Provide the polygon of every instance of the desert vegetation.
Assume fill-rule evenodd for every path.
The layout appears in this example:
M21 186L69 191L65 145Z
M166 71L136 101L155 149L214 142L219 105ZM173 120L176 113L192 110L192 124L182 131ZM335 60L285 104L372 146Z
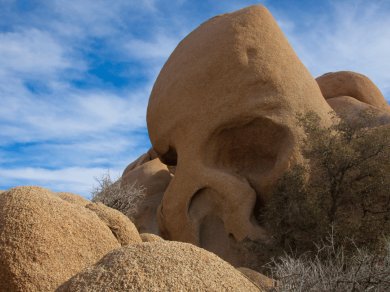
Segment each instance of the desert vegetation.
M92 196L92 202L101 202L105 205L121 212L127 216L132 220L132 216L137 212L137 207L142 200L144 199L145 195L145 188L137 185L137 181L131 184L126 184L122 183L122 177L118 176L113 178L108 168L107 173L103 174L99 178L93 177L98 184L98 186L92 188L90 192Z
M341 291L390 291L390 260L389 241L385 247L386 253L369 252L368 249L355 247L354 253L347 256L342 246L336 249L333 234L331 234L319 245L317 245L317 252L313 255L309 253L304 254L299 257L285 253L285 255L272 260L265 266L269 268L270 276L277 279L279 285L272 291L332 291L336 292Z
M243 245L263 264L256 268L266 274L279 280L277 291L388 291L390 287L390 257L389 246L390 224L390 160L390 129L386 126L380 126L374 113L368 110L363 110L358 117L348 112L333 114L332 125L328 127L322 126L319 116L312 112L297 115L298 124L306 134L302 144L305 163L295 165L281 176L275 185L270 202L261 212L260 223L266 226L272 239L272 245L246 239Z
M313 111L305 115L298 114L298 122L307 136L302 141L304 158L308 159L306 164L298 164L285 173L275 185L272 198L261 218L267 223L276 244L285 250L290 248L300 254L316 248L313 242L319 242L328 236L333 228L333 240L335 247L343 246L347 251L351 238L357 247L364 247L371 251L377 251L383 247L383 234L389 234L390 228L389 220L390 216L390 128L385 126L379 127L374 114L369 111L364 111L358 116L349 115L347 111L339 116L333 115L333 124L329 127L321 126L319 118Z

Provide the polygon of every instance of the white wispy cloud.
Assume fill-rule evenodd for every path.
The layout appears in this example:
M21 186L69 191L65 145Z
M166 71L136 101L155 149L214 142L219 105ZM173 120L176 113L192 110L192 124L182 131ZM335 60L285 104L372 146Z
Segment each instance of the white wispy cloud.
M281 26L297 54L310 71L316 77L328 72L343 71L353 71L367 75L390 101L390 60L389 56L390 46L390 20L389 15L390 7L383 2L343 1L330 1L331 8L327 13L316 19L310 18L305 29L298 29L294 26Z
M62 70L75 65L70 63L64 56L64 48L51 37L49 33L43 32L33 28L31 29L23 29L19 32L8 32L0 34L0 68L1 72L9 74L52 74L59 70Z
M11 28L0 32L0 148L0 185L9 186L35 184L57 191L68 191L88 196L87 190L94 182L93 177L105 173L107 165L119 173L132 161L147 150L149 146L146 129L146 109L149 95L155 79L164 63L181 39L204 20L204 15L196 15L191 19L185 16L192 15L185 4L197 5L184 0L166 2L159 0L129 0L107 1L101 0L37 1L32 12L18 12L13 1L1 0L0 22L9 20ZM330 9L325 14L308 17L291 14L275 1L255 1L272 8L275 17L297 54L315 77L330 71L349 70L364 74L373 80L390 100L390 57L390 32L389 7L384 8L383 2L331 1ZM143 82L129 81L129 85L119 89L105 84L89 71L95 67L94 58L100 58L102 62L129 63L129 67L121 73L121 77L128 78L140 77ZM217 14L234 11L255 3L231 0L219 3L209 3L207 12L211 17ZM86 88L78 87L73 81L90 82ZM18 145L18 150L12 150L12 145Z
M70 93L55 101L46 100L31 96L20 96L16 98L11 97L2 104L2 108L0 114L4 113L0 119L5 125L0 129L0 133L3 138L0 144L16 142L23 143L35 141L37 142L41 141L52 140L62 141L68 139L73 139L81 136L88 137L109 135L109 131L118 130L130 132L141 128L145 128L146 124L145 117L147 100L138 98L123 98L109 93L103 94L93 94L86 92L87 96L83 96L81 91L77 96Z
M164 62L168 58L182 38L174 37L169 37L161 33L156 35L156 37L151 41L147 41L136 39L130 41L124 45L125 49L128 50L128 54L134 57L142 59L162 59Z
M96 53L100 51L94 47L96 40L116 45L111 53L115 59L116 55L126 44L121 35L129 33L124 31L126 19L122 16L129 8L144 11L153 10L153 1L142 2L130 1L118 1L111 3L104 1L53 1L48 4L51 9L42 10L38 7L35 15L26 14L24 20L18 14L14 17L17 24L12 30L0 32L0 146L9 147L0 152L0 184L7 187L25 184L37 184L57 191L66 190L85 195L86 186L92 187L93 177L105 172L106 166L114 167L120 173L128 164L148 149L148 142L145 147L146 124L145 120L147 101L153 81L131 90L112 91L108 88L91 88L81 89L74 86L71 81L75 79L91 78L89 71L91 64L85 56L86 52ZM33 92L30 86L37 87L38 92ZM16 150L11 150L14 144L19 145ZM129 55L119 55L119 59ZM2 165L9 165L5 169Z
M90 197L90 191L92 187L98 183L94 180L94 177L101 178L95 174L105 174L108 169L100 168L92 168L72 167L57 170L51 170L39 168L29 168L5 169L0 168L0 184L8 184L11 180L16 186L23 185L36 185L47 188L55 192L73 192L88 198ZM112 169L110 173L115 175L120 173L121 171Z

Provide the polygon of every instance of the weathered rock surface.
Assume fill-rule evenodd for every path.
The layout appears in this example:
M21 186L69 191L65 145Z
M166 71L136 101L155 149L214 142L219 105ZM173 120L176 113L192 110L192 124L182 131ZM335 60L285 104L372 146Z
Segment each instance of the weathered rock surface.
M325 99L343 96L349 96L369 105L371 105L390 113L390 107L383 95L373 82L367 77L361 74L349 71L341 71L337 72L333 72L327 73L315 79L317 82Z
M187 243L159 241L159 242L134 244L111 251L98 262L82 271L59 287L55 292L92 291L258 291L257 287L229 264L211 253Z
M122 178L122 184L132 184L136 183L136 187L140 187L142 186L146 189L146 193L145 197L138 205L136 213L132 214L133 222L140 233L150 233L160 235L158 226L157 215L157 209L160 204L165 191L167 188L173 176L169 171L166 165L165 165L158 159L154 159L143 164L130 171L124 176Z
M147 153L146 153L142 155L137 159L128 165L125 169L122 175L122 177L126 175L129 172L139 166L145 163L155 159L158 158L156 153L153 148L150 148Z
M257 286L266 291L267 291L277 286L277 282L276 281L265 276L253 270L243 267L237 268L237 270L241 272L243 274Z
M293 163L301 159L298 142L302 134L296 122L296 112L316 111L325 123L329 122L328 113L331 109L324 99L315 80L296 55L272 16L264 6L255 5L235 12L217 16L203 23L180 42L163 67L154 85L149 101L147 112L147 126L153 147L162 162L168 165L176 165L176 172L165 193L158 211L159 227L163 238L192 243L213 252L237 266L243 265L232 250L234 245L246 237L268 239L263 229L256 222L256 213L269 199L271 185Z
M350 116L351 115L358 116L362 111L367 109L371 110L375 114L380 125L385 125L390 123L390 113L377 107L364 103L352 97L348 96L341 96L327 99L327 102L336 113L346 113L346 110Z
M142 242L152 242L159 241L163 241L165 240L160 237L154 234L147 233L143 233L141 234L140 235L140 236L142 240Z
M158 208L161 203L164 193L156 194L152 196L146 197L137 205L137 211L133 214L132 219L139 233L149 233L161 236L159 229L157 217L157 212Z
M132 184L136 181L136 187L140 187L143 186L146 190L146 197L152 196L159 193L164 192L168 186L172 178L172 176L169 171L166 165L162 163L159 159L154 159L143 164L137 167L122 177L122 184Z
M129 218L120 212L106 206L103 203L99 202L97 203L91 203L86 206L86 208L96 213L99 218L106 224L114 235L118 242L123 246L130 244L142 242L142 240L134 224L130 220Z
M58 196L69 203L82 207L84 207L89 204L91 203L91 201L79 195L71 193L65 192L59 192L55 194Z
M95 263L108 252L121 246L110 230L98 217L95 213L90 210L68 203L49 190L34 186L24 186L10 189L0 195L0 291L53 291L62 283L86 267Z

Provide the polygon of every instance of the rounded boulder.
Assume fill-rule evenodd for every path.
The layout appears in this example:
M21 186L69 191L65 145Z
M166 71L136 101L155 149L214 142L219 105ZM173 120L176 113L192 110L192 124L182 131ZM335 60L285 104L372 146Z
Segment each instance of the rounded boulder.
M158 236L154 234L147 233L143 233L141 234L140 235L140 236L142 240L142 242L151 242L160 241L164 241L164 239L159 236Z
M390 107L383 95L374 83L365 75L349 71L340 71L338 72L333 72L327 73L317 78L315 78L325 99L343 96L350 96L366 104L374 106L385 111L390 112Z
M245 277L228 263L224 261L212 253L187 243L159 241L158 242L134 244L113 250L95 264L85 269L59 287L55 292L98 291L224 291L259 291L258 287Z
M59 192L55 194L65 201L67 201L67 202L81 207L85 207L87 205L91 203L91 201L79 195L73 193L65 192Z
M53 291L65 281L85 268L95 263L111 250L121 246L108 227L99 218L95 213L90 210L68 203L50 190L35 186L22 186L10 189L0 195L0 291L30 291L34 292Z
M103 203L100 202L96 203L87 204L86 208L95 212L100 219L108 226L118 241L122 246L135 243L142 242L141 238L134 224L130 220L127 216L116 210L106 206Z

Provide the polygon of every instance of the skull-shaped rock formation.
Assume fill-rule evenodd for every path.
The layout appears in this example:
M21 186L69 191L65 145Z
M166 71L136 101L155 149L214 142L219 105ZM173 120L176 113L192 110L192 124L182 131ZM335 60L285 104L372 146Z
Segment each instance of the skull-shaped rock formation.
M367 77L361 74L349 71L341 71L337 72L333 72L327 73L315 79L317 82L325 99L327 99L344 96L349 96L365 104L373 106L390 113L390 107L383 95L373 82Z
M213 252L236 266L242 265L235 258L232 248L246 237L268 240L264 230L256 221L257 212L269 199L271 185L293 163L301 160L298 142L302 133L297 125L296 112L316 111L326 124L329 120L328 113L331 109L323 97L315 80L298 58L270 13L264 6L256 5L235 12L217 16L203 23L180 42L163 67L153 87L147 110L147 125L152 144L161 161L168 165L176 165L176 173L165 192L157 214L161 235L168 239L192 243Z

